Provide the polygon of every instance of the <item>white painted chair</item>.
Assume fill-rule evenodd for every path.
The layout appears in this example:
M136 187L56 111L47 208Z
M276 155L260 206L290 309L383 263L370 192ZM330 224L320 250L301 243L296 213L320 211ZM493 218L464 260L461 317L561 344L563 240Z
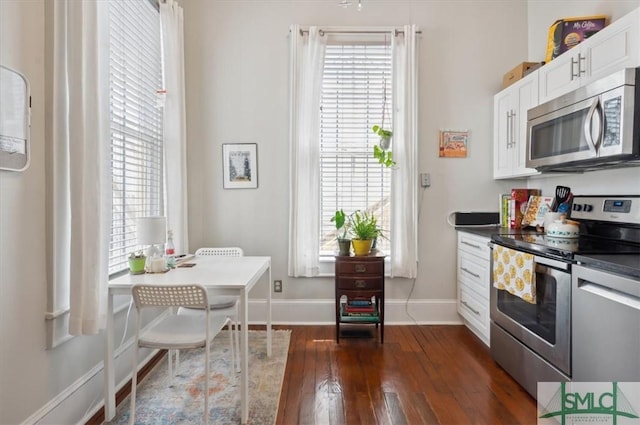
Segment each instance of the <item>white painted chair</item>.
M238 309L239 297L234 295L210 296L210 309L212 314L217 315L222 315L229 318L233 327L229 326L229 330L233 333L235 341L235 354L234 361L236 366L236 370L240 371L239 350ZM205 247L196 249L195 256L216 256L239 257L244 255L243 249L238 247ZM183 308L179 310L179 314L194 314L195 310Z
M132 289L133 298L137 313L134 354L133 358L130 415L129 424L134 425L135 419L138 353L140 347L159 349L176 350L199 348L205 348L205 362L204 405L203 424L208 424L208 408L210 369L210 356L212 340L229 321L226 317L219 315L214 315L206 308L209 304L208 291L201 285L189 284L187 285L134 285ZM206 314L194 315L180 315L172 313L162 318L160 322L141 332L141 315L142 310L150 307L182 307L200 309Z

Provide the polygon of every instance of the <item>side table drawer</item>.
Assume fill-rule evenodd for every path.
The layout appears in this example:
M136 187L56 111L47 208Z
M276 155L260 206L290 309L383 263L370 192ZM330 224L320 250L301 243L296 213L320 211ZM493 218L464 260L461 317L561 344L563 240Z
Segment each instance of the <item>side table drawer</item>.
M379 277L369 277L365 276L359 277L356 276L352 277L343 277L341 276L336 278L337 282L337 288L345 290L380 290L383 284L383 280Z
M383 274L383 270L384 264L379 261L342 261L336 263L336 275L350 274L359 275L375 275L375 276Z

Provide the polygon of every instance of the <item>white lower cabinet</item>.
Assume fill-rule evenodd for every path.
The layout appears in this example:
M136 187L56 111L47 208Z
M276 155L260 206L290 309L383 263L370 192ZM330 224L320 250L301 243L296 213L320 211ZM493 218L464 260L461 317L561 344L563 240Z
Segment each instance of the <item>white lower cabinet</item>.
M458 291L457 308L458 312L463 318L466 326L489 347L489 319L490 263L491 252L488 246L490 238L469 233L462 231L458 231L457 268L457 279Z

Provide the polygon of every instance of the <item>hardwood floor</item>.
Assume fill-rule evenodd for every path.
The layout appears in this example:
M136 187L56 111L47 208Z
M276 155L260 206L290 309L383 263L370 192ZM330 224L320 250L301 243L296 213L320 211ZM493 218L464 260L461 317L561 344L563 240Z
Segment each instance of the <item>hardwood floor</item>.
M335 343L335 326L278 326L292 330L291 340L276 424L288 425L383 424L387 425L442 424L536 424L536 402L516 382L493 361L487 347L463 326L385 326L385 343L380 345L376 338L341 338L339 345Z

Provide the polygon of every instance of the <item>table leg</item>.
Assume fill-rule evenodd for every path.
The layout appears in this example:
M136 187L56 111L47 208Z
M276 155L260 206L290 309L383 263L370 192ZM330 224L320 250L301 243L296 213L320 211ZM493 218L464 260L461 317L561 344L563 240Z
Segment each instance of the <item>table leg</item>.
M267 293L267 325L266 323L267 331L267 355L269 358L272 354L272 328L271 324L272 316L272 303L271 284L272 280L271 271L271 267L270 265L268 270Z
M246 424L248 420L249 390L248 375L249 377L248 362L248 357L249 353L248 344L248 295L246 289L241 289L241 314L242 318L241 333L241 378L240 388L241 392L240 396L241 400L241 423Z
M107 316L107 320L105 332L106 339L105 344L104 371L104 385L105 421L110 421L115 417L116 411L115 388L114 355L114 309L113 294L109 293L108 297Z

